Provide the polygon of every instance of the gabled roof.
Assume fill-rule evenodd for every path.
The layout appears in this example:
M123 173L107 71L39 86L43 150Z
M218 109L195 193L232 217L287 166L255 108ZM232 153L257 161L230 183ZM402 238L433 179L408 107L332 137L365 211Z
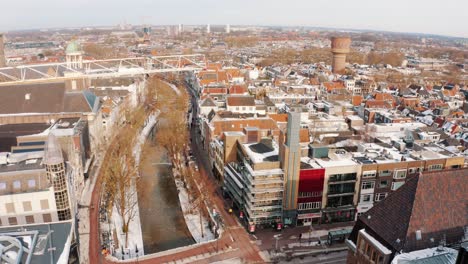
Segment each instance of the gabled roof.
M201 103L200 106L203 107L216 107L216 105L212 98L210 97L205 98Z
M229 88L229 94L246 94L248 91L247 86L245 85L234 85Z
M269 117L272 119L277 122L284 122L284 123L288 121L288 114L268 114L268 118Z
M255 100L253 96L228 96L227 99L227 105L232 106L255 106Z
M418 178L413 178L399 188L397 192L392 193L382 201L375 205L368 211L359 217L350 236L350 239L356 242L357 238L357 234L363 227L370 234L389 249L401 250L406 235L414 201Z
M417 250L434 246L434 243L439 243L443 238L449 244L457 243L464 236L464 227L468 226L468 219L466 215L466 205L468 201L468 168L463 169L425 172L407 181L404 185L359 217L349 238L356 242L358 232L363 228L383 245L395 252L402 250L406 252ZM419 229L422 233L422 240L416 240L416 233Z
M271 101L269 97L265 96L267 97L263 97L265 98L263 99L266 106L273 107L276 105Z

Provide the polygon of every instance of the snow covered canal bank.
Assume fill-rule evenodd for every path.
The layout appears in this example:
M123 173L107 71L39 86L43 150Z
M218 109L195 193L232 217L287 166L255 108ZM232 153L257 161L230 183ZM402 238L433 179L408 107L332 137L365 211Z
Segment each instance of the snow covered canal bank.
M200 214L199 208L194 208L193 203L191 203L188 193L184 186L183 182L179 179L175 178L177 189L181 207L184 214L185 221L187 226L196 242L198 243L210 241L216 239L211 229L209 224L209 220L204 216Z

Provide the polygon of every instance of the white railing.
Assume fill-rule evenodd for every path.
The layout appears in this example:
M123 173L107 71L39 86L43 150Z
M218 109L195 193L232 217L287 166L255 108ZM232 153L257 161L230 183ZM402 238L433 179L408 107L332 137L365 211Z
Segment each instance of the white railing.
M33 82L44 82L58 80L65 80L87 78L91 79L96 78L106 78L121 77L170 72L195 71L206 69L206 63L205 56L201 54L185 55L155 56L144 57L125 58L98 60L85 60L80 63L79 68L66 62L41 64L22 65L11 67L0 68L0 86L13 84Z

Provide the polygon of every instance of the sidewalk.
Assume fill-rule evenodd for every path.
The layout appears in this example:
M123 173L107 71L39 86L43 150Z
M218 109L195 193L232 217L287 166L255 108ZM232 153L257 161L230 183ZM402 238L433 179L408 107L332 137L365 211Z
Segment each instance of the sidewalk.
M322 242L326 241L329 231L350 228L354 227L354 222L343 222L345 223L325 224L312 226L312 230L310 232L310 226L292 227L286 228L279 232L275 231L272 229L257 229L257 230L254 236L257 240L256 242L261 250L269 250L276 247L276 240L273 235L281 235L278 241L278 249L285 248L283 249L289 248L309 246L305 244L317 245L319 238ZM299 235L302 234L302 239L299 241ZM310 239L308 238L310 233Z
M78 231L79 241L80 259L80 263L89 263L89 252L90 216L89 209L90 211L91 198L98 176L103 159L104 157L100 154L103 152L98 152L95 159L95 163L92 168L92 173L90 173L90 177L86 180L85 184L79 203L82 207L78 206Z

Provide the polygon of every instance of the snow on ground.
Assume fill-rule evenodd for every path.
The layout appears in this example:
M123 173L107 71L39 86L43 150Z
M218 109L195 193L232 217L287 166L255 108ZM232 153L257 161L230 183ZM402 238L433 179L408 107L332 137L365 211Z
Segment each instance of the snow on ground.
M127 248L125 248L125 233L123 233L122 228L123 219L119 214L115 205L112 211L111 221L114 225L113 227L116 231L117 237L120 247L116 249L115 256L119 259L128 259L137 257L136 249L138 249L138 256L142 256L144 255L140 216L138 203L137 201L135 211L136 209L135 217L130 220L129 227ZM141 131L137 138L137 142L133 150L137 164L139 161L142 147L146 139L152 128L156 123L158 114L150 115L144 127ZM138 199L137 195L130 196L135 199ZM136 186L132 184L132 188L136 188ZM130 204L134 204L133 200Z
M133 150L137 165L140 160L141 150L144 143L148 135L155 124L156 124L159 113L157 113L149 116L147 122L145 126L141 131L139 136L137 138L137 143L134 148Z
M187 191L183 186L183 182L179 179L175 179L176 184L178 192L179 199L184 216L186 224L194 239L198 243L209 241L215 239L214 235L208 227L208 220L204 217L202 217L203 225L204 229L203 230L203 237L201 234L200 219L200 215L198 210L191 210L194 212L190 212L191 206L189 201L189 197Z
M171 87L176 93L178 95L180 95L180 90L173 84L168 82L164 82Z
M122 256L122 248L124 255L124 259L135 258L136 256L136 250L138 247L138 256L144 256L143 245L143 241L141 227L140 223L139 210L138 206L136 206L137 213L133 219L129 222L128 243L127 248L125 248L125 233L122 232L122 227L123 219L119 214L115 205L112 211L112 222L114 226L118 241L118 245L122 245L118 248L117 248L114 255L119 259L123 259Z

